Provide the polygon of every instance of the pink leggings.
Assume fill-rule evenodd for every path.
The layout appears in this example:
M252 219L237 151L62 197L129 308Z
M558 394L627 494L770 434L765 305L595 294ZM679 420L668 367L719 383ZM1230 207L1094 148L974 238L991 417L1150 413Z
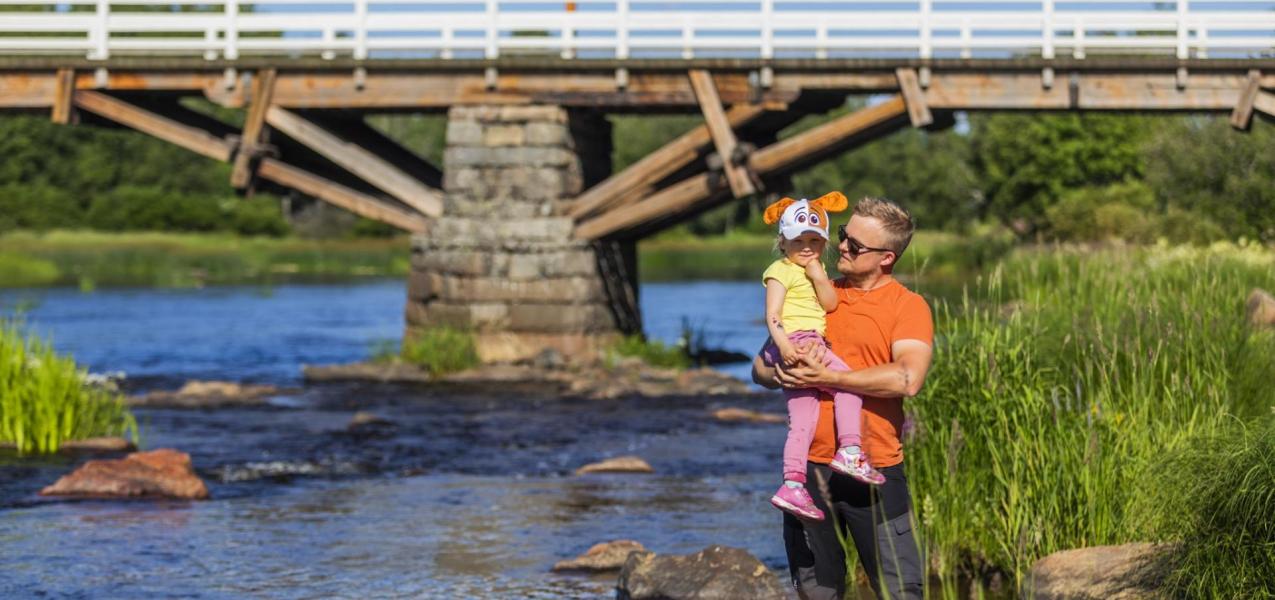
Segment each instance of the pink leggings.
M789 430L783 453L783 465L784 479L804 483L806 479L807 461L819 414L819 390L812 388L785 390L789 416ZM834 396L834 412L838 446L860 445L862 397L842 390L828 389L826 391ZM813 342L827 346L826 340L815 331L798 331L789 335L790 342L795 346L800 347ZM850 371L849 367L832 352L824 352L823 364L828 368L839 371ZM772 366L782 361L778 348L772 341L763 351L762 356L766 365Z

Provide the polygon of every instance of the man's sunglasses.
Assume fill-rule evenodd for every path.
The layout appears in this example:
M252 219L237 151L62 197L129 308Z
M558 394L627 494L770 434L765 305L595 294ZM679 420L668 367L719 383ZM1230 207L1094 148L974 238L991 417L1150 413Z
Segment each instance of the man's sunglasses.
M856 257L869 252L895 252L891 249L885 248L877 248L866 246L862 244L854 238L848 235L844 224L838 228L838 236L840 241L847 243L850 254Z

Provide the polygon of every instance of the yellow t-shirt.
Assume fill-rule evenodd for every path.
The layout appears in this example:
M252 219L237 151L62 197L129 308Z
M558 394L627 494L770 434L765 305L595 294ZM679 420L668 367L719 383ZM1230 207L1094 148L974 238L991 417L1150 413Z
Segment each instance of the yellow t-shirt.
M785 286L786 292L781 314L781 322L785 332L789 334L799 331L815 331L821 335L825 334L826 320L826 313L819 301L812 283L803 267L791 262L785 257L771 264L763 274L763 286L772 278Z

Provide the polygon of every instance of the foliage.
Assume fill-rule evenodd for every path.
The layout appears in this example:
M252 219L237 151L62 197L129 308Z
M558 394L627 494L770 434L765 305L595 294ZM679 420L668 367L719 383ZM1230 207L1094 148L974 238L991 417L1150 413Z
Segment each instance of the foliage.
M57 355L48 344L36 338L25 338L17 324L0 321L0 441L14 443L20 453L54 453L63 441L99 436L131 434L135 441L137 436L137 424L118 393L84 383L87 372L78 367L71 358Z
M23 232L0 234L0 287L20 287L54 285L78 285L82 287L131 285L185 287L213 284L263 283L318 280L349 277L404 276L410 268L406 238L327 240L278 239L261 237L249 238L226 234L188 234L148 232L112 233L77 231L53 231L41 233Z
M1013 225L1022 234L1033 233L1045 226L1047 209L1069 189L1087 186L1101 186L1141 177L1145 161L1141 153L1142 143L1151 130L1149 118L1127 115L1081 114L998 114L978 115L971 119L972 163L983 189L984 202L979 215L984 218L996 218Z
M618 357L631 357L640 359L647 364L656 367L682 369L690 367L690 360L684 348L668 345L656 340L648 340L638 335L631 335L620 340L611 349L607 356L609 362L613 362Z
M466 331L448 327L434 327L410 332L403 342L401 356L404 361L425 368L434 377L475 367L480 363L472 333Z
M1218 434L1198 437L1154 463L1146 478L1156 484L1145 487L1138 514L1147 515L1147 529L1159 538L1176 543L1167 558L1167 591L1172 597L1195 598L1275 598L1275 508L1275 417L1246 424L1234 424Z
M1275 406L1275 388L1268 386L1275 336L1253 336L1242 315L1244 299L1250 288L1275 284L1275 252L1257 245L1220 244L1205 248L1159 246L1088 251L1072 248L1019 252L974 284L962 301L936 303L937 358L922 395L908 402L919 431L904 443L932 562L944 577L1002 571L1019 579L1034 560L1061 549L1141 540L1132 506L1148 464L1199 435L1215 433L1235 416L1249 419ZM1206 460L1197 466L1210 471L1223 464Z

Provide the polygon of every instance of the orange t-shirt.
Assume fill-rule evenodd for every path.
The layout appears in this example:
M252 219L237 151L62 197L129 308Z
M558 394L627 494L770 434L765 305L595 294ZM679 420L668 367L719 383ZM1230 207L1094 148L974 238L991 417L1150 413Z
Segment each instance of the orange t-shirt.
M836 310L828 314L826 337L833 352L853 370L889 363L893 360L892 345L897 340L914 339L933 345L933 324L930 308L924 299L895 280L873 290L865 291L849 287L842 278L834 282L839 301ZM863 396L861 437L863 447L874 467L882 468L899 464L903 459L900 435L904 417L902 399ZM833 401L830 395L821 392L819 417L809 454L809 461L825 464L830 463L837 449Z

